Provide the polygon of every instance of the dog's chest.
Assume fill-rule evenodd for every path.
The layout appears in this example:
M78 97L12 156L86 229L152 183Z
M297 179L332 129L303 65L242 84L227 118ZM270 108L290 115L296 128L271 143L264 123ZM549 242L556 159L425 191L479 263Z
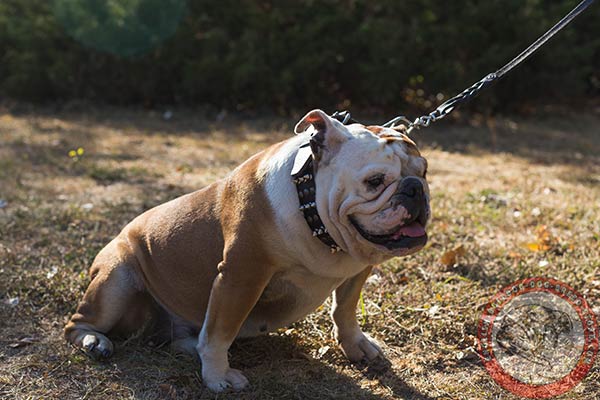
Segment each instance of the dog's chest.
M284 327L302 318L320 306L336 287L340 285L343 279L318 276L304 272L289 272L274 277L265 289L259 300L240 330L239 337L254 336Z

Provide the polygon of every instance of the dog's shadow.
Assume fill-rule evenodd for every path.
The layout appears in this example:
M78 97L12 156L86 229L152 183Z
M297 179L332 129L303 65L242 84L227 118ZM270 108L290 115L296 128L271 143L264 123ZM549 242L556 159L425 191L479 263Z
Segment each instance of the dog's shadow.
M126 387L140 398L195 399L233 398L238 399L261 399L265 398L288 399L367 399L398 398L428 400L433 398L408 385L404 380L397 376L390 362L382 359L365 365L353 365L346 360L340 350L329 341L330 346L323 355L311 344L307 344L300 336L279 334L236 340L229 351L231 367L242 370L250 382L250 386L241 392L226 392L217 396L202 385L200 371L201 365L197 358L186 355L176 355L166 348L153 348L139 343L117 343L117 353L108 363L121 372L118 377L121 385ZM147 370L142 382L139 374L132 371Z
M409 385L397 375L388 359L379 359L367 364L359 365L352 365L332 342L320 349L314 349L313 345L304 345L302 337L275 334L267 336L237 340L231 348L231 359L233 368L237 366L246 371L253 384L262 394L258 397L293 398L316 398L377 399L388 397L424 400L433 399ZM322 350L326 350L319 359L316 358ZM278 388L272 393L269 388Z

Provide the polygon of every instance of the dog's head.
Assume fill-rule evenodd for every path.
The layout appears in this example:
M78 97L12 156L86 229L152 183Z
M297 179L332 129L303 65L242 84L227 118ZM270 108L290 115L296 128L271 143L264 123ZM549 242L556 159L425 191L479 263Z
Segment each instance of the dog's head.
M313 110L299 121L295 129L297 133L309 130L316 173L316 197L317 209L329 233L340 246L353 257L368 263L378 263L395 256L409 255L422 248L428 239L425 230L430 214L428 185L426 180L427 162L421 155L414 142L399 129L395 129L357 124L343 125L320 110Z

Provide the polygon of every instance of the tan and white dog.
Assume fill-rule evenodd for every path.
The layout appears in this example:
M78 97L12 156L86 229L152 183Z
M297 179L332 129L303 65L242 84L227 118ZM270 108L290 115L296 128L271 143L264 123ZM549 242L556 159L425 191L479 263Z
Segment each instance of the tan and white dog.
M207 187L156 207L137 217L99 253L90 269L91 282L75 313L65 327L67 341L94 355L104 357L111 355L114 346L105 335L133 333L151 318L162 323L169 338L176 347L197 352L201 358L203 382L214 391L243 389L249 382L240 371L230 368L227 352L235 337L259 335L286 326L313 311L333 292L332 316L335 326L335 335L345 355L352 361L371 360L382 354L376 342L360 330L355 311L362 286L374 264L418 251L428 240L424 228L429 217L428 187L425 179L427 163L409 138L395 129L357 124L343 125L320 110L312 110L295 126L297 136L273 146L247 160L225 178ZM316 191L315 208L326 231L341 251L333 251L313 234L299 207L299 192L290 176L300 144L310 142Z

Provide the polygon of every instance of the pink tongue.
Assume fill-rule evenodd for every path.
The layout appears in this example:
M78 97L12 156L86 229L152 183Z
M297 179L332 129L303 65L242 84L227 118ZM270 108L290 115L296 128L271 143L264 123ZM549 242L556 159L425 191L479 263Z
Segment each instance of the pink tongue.
M394 234L394 239L398 239L401 236L415 237L419 237L424 235L426 234L424 228L418 222L414 222L406 226L401 227L399 231Z

